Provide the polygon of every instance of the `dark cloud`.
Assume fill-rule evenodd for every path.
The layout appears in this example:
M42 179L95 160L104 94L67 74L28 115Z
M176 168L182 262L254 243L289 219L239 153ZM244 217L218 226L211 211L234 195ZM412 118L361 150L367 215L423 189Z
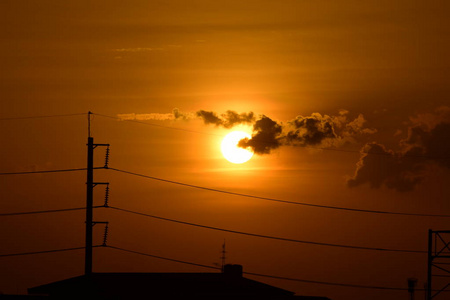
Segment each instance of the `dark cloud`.
M188 113L182 112L177 108L175 108L172 110L172 114L175 120L188 120L192 118L192 113Z
M233 111L228 110L225 114L222 114L221 119L222 117L223 125L224 127L229 128L233 127L235 125L246 123L250 124L254 122L255 118L253 112L239 114Z
M202 119L203 119L204 123L208 125L209 124L214 124L218 126L221 125L222 122L215 112L201 110L197 112L196 111L196 115Z
M333 139L337 137L334 130L334 126L333 122L331 118L323 118L320 114L316 113L308 117L299 116L294 120L290 122L290 123L294 128L285 134L285 139L287 143L299 144L304 146L309 145L320 145L324 139Z
M375 188L379 188L384 185L388 188L394 189L398 191L410 191L426 177L428 166L432 163L446 168L450 168L450 107L441 107L433 114L423 114L411 119L411 123L408 129L408 134L406 138L400 142L402 150L396 153L385 149L383 145L372 143L365 145L361 151L361 157L357 165L354 176L347 182L349 187L355 187L366 183Z
M434 119L432 123L422 121L421 119L416 119L413 121L420 122L409 128L407 138L400 143L409 151L410 151L426 157L439 165L450 168L450 109L441 108L437 111L443 113Z
M334 147L340 146L348 142L353 142L359 135L374 133L374 129L364 128L365 118L360 114L356 119L349 121L347 117L348 112L343 110L336 116L331 116L314 113L310 116L299 116L285 124L275 122L266 116L262 116L254 125L252 138L243 140L238 145L243 148L250 147L257 154L268 154L272 150L284 145Z
M246 138L241 140L238 144L239 147L246 148L250 147L254 153L259 154L268 154L272 150L277 148L281 145L280 142L280 135L282 132L282 127L274 121L267 117L263 115L258 121L256 121L253 127L254 132L250 140Z
M415 185L421 182L423 178L423 165L417 163L413 158L392 152L394 151L386 150L384 146L376 143L369 143L362 148L360 161L358 162L354 177L347 181L348 187L355 187L367 183L373 188L380 188L383 184L390 188L400 191L408 191L413 189Z
M196 113L197 117L202 118L205 124L213 124L217 126L222 126L226 128L230 128L236 125L241 124L250 124L254 122L255 118L253 112L239 114L239 113L230 110L225 113L218 116L216 112L201 110Z

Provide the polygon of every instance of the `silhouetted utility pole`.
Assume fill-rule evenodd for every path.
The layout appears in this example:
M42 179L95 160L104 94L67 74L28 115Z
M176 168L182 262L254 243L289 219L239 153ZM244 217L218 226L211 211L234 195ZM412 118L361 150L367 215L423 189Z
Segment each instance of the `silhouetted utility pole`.
M434 231L430 229L428 235L428 263L427 286L426 292L427 294L427 300L431 300L438 296L442 292L447 290L450 286L450 245L450 231ZM437 283L434 278L440 279ZM444 296L448 297L448 293ZM445 299L444 297L439 299Z
M408 278L407 283L408 281L408 291L410 294L410 300L414 300L414 296L415 288L417 283L417 279L415 278Z
M103 245L106 246L107 226L108 222L93 222L93 189L96 185L101 184L107 185L106 191L105 202L105 206L107 206L108 195L109 187L109 183L99 182L93 182L93 169L94 171L93 162L93 155L94 149L98 146L107 146L107 148L104 168L108 168L109 148L109 144L94 144L93 137L90 136L90 119L91 111L88 114L88 138L87 149L87 170L86 193L86 219L85 223L86 227L85 236L85 275L88 275L92 274L92 251L93 245L92 241L93 231L93 226L97 223L101 223L106 224L104 239Z
M85 243L85 275L89 275L92 274L92 248L93 214L93 154L94 146L93 142L93 138L89 136L87 145L88 149L87 154L87 168L86 197L86 224Z

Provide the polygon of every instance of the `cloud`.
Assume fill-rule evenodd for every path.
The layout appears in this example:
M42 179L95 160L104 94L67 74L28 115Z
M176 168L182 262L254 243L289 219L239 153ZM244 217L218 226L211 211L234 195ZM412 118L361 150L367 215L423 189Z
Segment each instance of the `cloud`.
M113 49L113 51L118 52L144 52L153 51L156 49L154 48L150 48L146 47L144 48L139 47L135 48L123 48Z
M361 114L351 122L347 117L348 111L342 109L337 116L322 115L319 113L314 113L309 116L298 116L285 124L276 122L264 115L254 123L252 138L243 140L238 145L244 148L249 147L257 154L268 154L273 150L283 145L303 146L336 147L341 146L346 143L353 142L361 135L375 133L376 129L365 128L363 123L367 122Z
M386 150L383 145L375 143L367 143L361 150L361 157L357 165L354 178L349 179L347 183L349 187L355 187L367 183L373 188L379 188L384 185L389 188L402 192L411 190L419 183L423 180L423 174L424 166L415 162L414 159L395 153L390 150Z
M196 116L202 119L206 125L211 124L218 126L222 126L226 128L230 128L236 125L241 124L250 124L254 122L255 118L253 112L245 113L238 113L234 111L229 110L219 116L216 112L201 110L196 112Z
M287 143L294 144L298 144L302 146L313 145L319 145L326 139L335 139L337 136L335 132L334 126L332 118L327 116L323 117L318 113L314 113L309 117L298 116L295 120L289 122L290 127L293 127L286 133L285 138Z
M408 137L401 141L401 145L408 151L427 157L431 161L443 167L450 168L450 161L449 157L450 153L450 107L441 107L436 110L434 114L421 114L414 118L411 118L412 126L409 127L408 132Z
M239 113L230 110L224 113L219 116L216 112L201 110L195 113L189 112L181 112L178 108L174 108L171 113L144 113L138 114L134 113L118 114L117 113L117 117L121 120L157 120L161 121L168 120L189 120L198 118L203 120L205 124L212 124L217 126L221 126L226 128L230 128L236 125L243 124L251 124L255 121L254 112L244 113Z
M120 114L116 115L118 116L120 120L174 120L175 118L173 114L169 113L165 114L157 113L137 114L133 113L128 113L130 114Z
M371 143L367 144L362 148L360 160L357 164L354 176L347 181L348 187L354 187L367 184L373 188L379 188L383 186L402 192L413 190L425 177L431 163L446 168L450 168L450 161L449 157L450 149L450 107L441 107L433 113L423 114L417 116L410 119L407 137L400 141L401 150L397 152L386 150L383 145L376 143Z
M231 128L237 125L244 124L253 124L253 133L251 138L241 140L238 145L243 148L250 148L255 153L260 155L267 154L283 145L304 146L338 147L350 142L355 142L359 136L369 134L376 133L375 129L365 128L366 121L361 114L353 120L349 120L348 116L349 112L345 110L340 110L337 116L322 115L319 113L314 113L309 116L298 116L294 119L285 123L278 123L265 115L261 115L257 120L253 112L243 113L239 113L235 111L229 110L221 114L212 111L200 110L194 113L182 113L176 108L170 113L163 114L159 113L137 114L133 113L127 114L118 114L119 120L181 120L200 119L207 125L211 124L218 127Z
M172 112L173 113L148 113L138 114L134 113L122 114L118 114L117 116L121 121L130 120L137 120L141 121L146 120L157 120L161 121L168 120L186 120L192 118L191 114L187 113L184 113L180 112L178 108L174 108Z
M278 124L274 121L267 117L263 115L260 119L256 121L253 127L254 134L253 132L251 139L246 138L239 141L238 146L244 148L250 147L254 153L259 154L268 154L272 150L278 148L281 144L281 139L280 135L282 132L282 126Z

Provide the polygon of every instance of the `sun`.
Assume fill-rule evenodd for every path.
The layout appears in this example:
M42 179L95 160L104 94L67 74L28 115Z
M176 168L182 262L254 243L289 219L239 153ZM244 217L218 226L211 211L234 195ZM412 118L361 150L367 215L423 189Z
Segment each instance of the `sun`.
M223 155L228 161L232 163L239 164L243 163L249 160L253 156L253 152L251 151L237 146L238 142L242 139L247 138L252 138L248 133L241 131L233 131L225 136L222 141L221 146L221 150Z

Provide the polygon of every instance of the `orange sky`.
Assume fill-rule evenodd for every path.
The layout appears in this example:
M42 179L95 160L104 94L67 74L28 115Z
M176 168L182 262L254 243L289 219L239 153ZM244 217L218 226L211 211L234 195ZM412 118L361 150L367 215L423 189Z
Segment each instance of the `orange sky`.
M0 3L1 48L0 103L1 173L86 167L87 111L95 112L91 122L95 143L111 143L110 167L180 182L222 190L319 205L429 214L450 214L449 164L442 159L449 156L450 108L449 93L449 4L445 1L123 1L4 1ZM110 205L168 218L234 230L308 241L371 247L426 250L428 229L449 230L448 218L381 215L302 206L235 196L174 185L112 171L96 170L94 180L111 182ZM220 263L222 242L227 240L227 261L244 265L244 271L317 281L406 288L406 278L417 277L420 289L426 281L426 255L346 249L271 240L185 226L102 208L95 211L95 221L110 221L109 244L127 249L204 264ZM85 172L1 176L0 213L79 207L85 205ZM0 218L1 254L84 246L84 211ZM195 113L203 110L220 116L229 110L241 113L253 112L256 118L247 126L251 129L264 115L283 128L276 138L280 146L239 166L225 161L220 152L221 137L234 128L206 124ZM83 251L1 258L0 291L6 293L24 293L26 288L79 275L83 273ZM184 272L209 271L202 268L162 261L105 248L94 250L94 272ZM350 288L250 277L304 295L326 296L332 299L405 299L408 292ZM313 119L333 125L333 136L314 143L305 134L317 129L301 125L296 139L288 143L287 132L295 133L293 120ZM121 114L171 114L176 107L188 120L146 120L156 126L114 119ZM378 146L388 152L361 160L359 150L373 150ZM9 118L86 113L82 115L49 118L9 119ZM95 165L103 165L104 148L95 149ZM103 204L103 187L95 187L95 204ZM95 243L101 243L103 226L95 225ZM403 154L420 154L404 159ZM353 187L347 181L354 176Z

